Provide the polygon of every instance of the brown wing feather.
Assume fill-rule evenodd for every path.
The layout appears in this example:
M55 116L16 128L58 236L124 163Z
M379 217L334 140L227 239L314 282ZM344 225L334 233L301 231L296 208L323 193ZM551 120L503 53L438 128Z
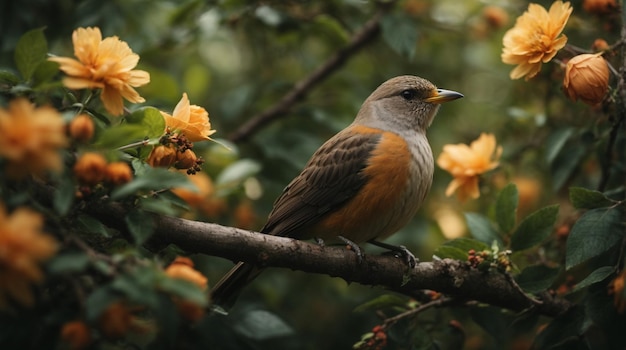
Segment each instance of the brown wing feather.
M327 213L341 206L356 195L366 182L366 178L361 171L367 166L367 159L380 140L380 133L358 134L346 131L338 134L321 146L311 159L301 174L290 183L276 201L266 224L260 232L303 239L312 237L307 236L305 229L320 221Z

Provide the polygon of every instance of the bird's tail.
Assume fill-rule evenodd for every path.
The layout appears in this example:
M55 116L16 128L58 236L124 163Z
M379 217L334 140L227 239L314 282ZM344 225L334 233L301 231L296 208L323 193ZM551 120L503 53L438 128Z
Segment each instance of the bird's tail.
M233 306L244 287L259 275L264 269L249 263L239 262L225 275L221 278L213 288L211 294L212 306L214 310L218 310L225 313Z

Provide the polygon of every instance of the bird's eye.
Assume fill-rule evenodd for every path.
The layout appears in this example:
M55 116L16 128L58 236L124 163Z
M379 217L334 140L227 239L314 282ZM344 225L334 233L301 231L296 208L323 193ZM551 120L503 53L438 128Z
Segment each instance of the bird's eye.
M416 90L412 89L406 89L408 90L404 90L401 92L401 96L406 100L410 100L414 99L417 95L417 94Z

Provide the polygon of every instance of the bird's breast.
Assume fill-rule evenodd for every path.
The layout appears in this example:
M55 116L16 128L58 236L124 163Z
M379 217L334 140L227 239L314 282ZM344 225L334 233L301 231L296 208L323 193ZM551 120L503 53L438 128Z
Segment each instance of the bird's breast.
M344 206L321 221L318 227L320 232L333 232L358 243L374 239L381 239L390 235L406 225L419 208L432 182L433 165L432 154L426 138L422 135L404 135L400 136L394 133L381 131L382 135L378 145L370 154L365 167L361 172L367 180L356 196L349 201Z

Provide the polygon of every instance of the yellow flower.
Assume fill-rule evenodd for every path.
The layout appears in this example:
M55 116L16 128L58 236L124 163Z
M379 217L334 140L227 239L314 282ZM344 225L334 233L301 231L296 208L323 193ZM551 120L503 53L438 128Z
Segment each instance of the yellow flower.
M609 75L609 69L605 60L601 57L601 53L597 54L582 54L576 56L567 62L563 86L566 94L572 101L580 100L590 105L595 105L601 102L608 91Z
M48 60L60 63L60 69L68 75L63 81L64 85L71 89L102 89L100 97L107 111L114 115L119 115L123 113L123 98L136 104L146 101L132 88L141 86L150 82L150 77L148 72L141 70L134 70L139 60L139 56L133 53L126 42L120 40L115 36L103 39L99 27L90 28L79 28L74 31L72 37L74 48L74 54L78 60L66 57L53 57Z
M62 166L62 160L58 151L67 144L64 121L58 112L50 107L44 107L36 108L26 99L21 98L10 102L8 110L0 109L0 157L5 158L7 162L5 170L5 174L10 177L16 179L22 178L30 174L40 175L49 170L59 171Z
M182 98L176 106L172 115L162 111L161 113L165 119L167 128L169 132L179 132L185 135L188 140L192 142L201 141L211 139L208 137L217 131L215 130L211 130L211 126L208 113L204 108L194 105L190 105L190 103L186 93L183 93Z
M475 199L479 197L478 180L480 175L495 168L499 165L498 161L502 152L502 146L496 147L496 140L494 135L482 133L478 139L474 141L468 146L464 144L450 145L445 145L442 153L437 160L437 164L443 169L449 172L454 178L446 190L446 196L451 196L456 190L458 196L461 201L471 198Z
M42 232L43 219L41 215L26 208L18 208L11 215L7 214L4 206L0 202L0 309L7 309L9 300L13 300L25 306L33 306L34 300L31 284L42 282L44 276L38 264L53 257L58 248L56 240Z
M525 76L527 80L535 76L541 70L541 64L549 62L566 43L568 38L564 35L559 36L563 30L570 16L572 9L569 2L555 1L548 11L540 5L531 3L525 13L517 19L515 26L506 32L503 38L504 47L501 56L503 63L517 65L510 74L510 79L518 79Z

